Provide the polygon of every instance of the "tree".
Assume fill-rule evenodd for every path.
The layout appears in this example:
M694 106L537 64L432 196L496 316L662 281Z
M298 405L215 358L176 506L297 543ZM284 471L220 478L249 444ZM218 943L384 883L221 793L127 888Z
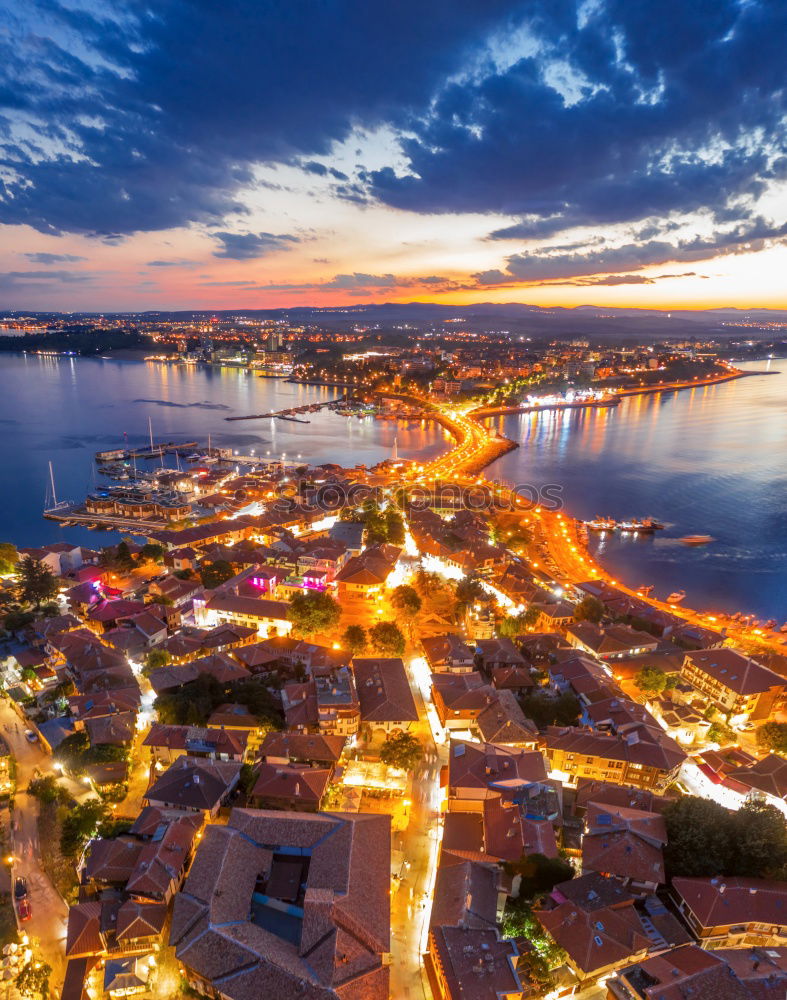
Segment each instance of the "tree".
M75 805L66 815L62 823L60 847L61 853L64 857L76 857L87 842L94 834L102 822L108 818L110 812L100 799L89 799L83 803Z
M521 875L521 880L519 896L530 899L538 895L550 892L557 884L573 879L575 873L572 865L566 860L559 857L549 858L539 853L524 855L518 861L504 864L504 868L509 875Z
M405 649L405 636L395 623L391 622L380 622L369 628L369 637L373 650L381 656L402 656Z
M403 731L397 731L388 735L380 750L380 759L384 764L408 770L412 770L423 757L423 749L417 738L411 734Z
M441 581L440 577L437 573L425 570L421 567L416 571L415 578L415 583L416 587L422 596L427 597L431 596L441 588Z
M498 632L501 637L514 638L524 633L528 627L534 625L539 615L539 611L536 607L531 607L517 615L505 617L500 623L498 627Z
M225 560L218 560L214 562L202 565L199 571L201 580L204 587L211 590L216 588L231 578L234 574L232 566Z
M707 734L707 742L716 743L722 746L733 744L737 741L737 735L732 729L721 722L713 722L709 728Z
M159 563L163 561L165 550L163 546L157 543L148 542L142 546L141 553L142 558L148 561Z
M19 561L19 556L16 547L10 543L4 542L0 544L0 575L8 575L14 572Z
M460 605L466 606L481 597L485 594L482 584L475 574L470 574L458 582L456 588L456 597Z
M40 608L42 603L56 597L58 590L57 580L47 565L27 555L25 555L17 567L19 578L18 590L20 599L25 603L34 605L37 612Z
M664 671L657 667L651 666L645 666L634 676L634 684L640 691L650 694L659 694L663 692L667 684L667 675Z
M781 754L787 754L787 723L773 721L769 721L759 728L757 732L757 739L758 745Z
M581 707L577 698L570 692L564 692L556 697L546 692L537 691L528 694L521 699L520 703L524 714L534 722L539 729L543 729L550 725L569 726L575 725L581 712Z
M65 788L59 784L56 778L52 775L45 775L30 781L28 788L28 793L36 798L43 803L48 803L59 802L67 800L69 796Z
M172 660L172 656L168 651L160 649L154 649L146 654L143 670L143 675L148 676L155 670L170 664Z
M754 799L746 804L731 817L732 834L731 839L734 850L732 865L735 876L784 880L787 869L787 827L784 816L776 807Z
M574 612L574 617L576 621L588 621L596 623L600 622L605 613L604 605L596 598L591 595L584 597L575 607Z
M124 539L115 547L115 562L118 568L126 570L132 569L134 565L134 561L129 545Z
M713 801L694 796L686 796L671 803L664 812L668 840L664 853L668 876L706 877L729 873L732 852L730 814L725 808Z
M330 594L318 591L296 595L289 604L287 611L288 618L293 624L293 628L302 635L309 635L319 632L329 631L337 626L341 616L341 606Z
M390 602L393 608L401 613L405 618L410 619L414 618L420 610L422 605L422 601L414 587L404 584L396 587L393 591L390 598Z
M349 625L343 632L341 643L343 648L350 652L351 656L358 656L366 649L368 640L366 632L362 626L358 625Z
M62 763L63 767L68 771L75 774L80 774L84 766L84 756L90 745L87 733L83 730L79 730L64 738L57 747L54 755L56 760Z
M49 980L52 970L49 964L31 960L20 971L16 980L16 987L23 997L38 998L45 998L49 996Z
M405 540L405 531L403 518L399 510L394 505L389 505L386 510L384 516L384 521L386 536L386 540L390 543L396 545L402 545Z

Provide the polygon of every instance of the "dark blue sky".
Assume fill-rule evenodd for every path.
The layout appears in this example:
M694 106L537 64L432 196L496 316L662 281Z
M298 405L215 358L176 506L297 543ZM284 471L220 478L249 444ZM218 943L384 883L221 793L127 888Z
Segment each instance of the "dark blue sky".
M125 276L141 297L209 287L320 299L337 290L378 297L381 288L425 297L462 297L534 288L618 288L669 283L669 296L682 284L707 298L717 273L696 261L728 261L763 250L766 270L779 272L785 233L785 55L787 4L782 0L612 0L503 2L496 0L371 3L367 0L138 2L0 0L0 231L4 253L0 286L13 299L31 288L50 297L105 295ZM756 301L772 294L757 286Z

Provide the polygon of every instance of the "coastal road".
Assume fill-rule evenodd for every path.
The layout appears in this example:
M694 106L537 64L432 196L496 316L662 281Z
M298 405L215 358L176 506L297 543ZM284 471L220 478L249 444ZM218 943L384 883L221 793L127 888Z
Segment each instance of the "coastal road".
M53 773L51 757L43 751L38 743L29 743L24 735L25 726L4 698L0 703L0 730L16 760L17 772L17 789L12 817L12 879L21 874L27 878L29 899L32 913L30 921L20 926L31 936L40 940L41 957L54 969L50 980L53 990L58 989L64 975L65 963L64 953L68 909L41 865L42 846L39 842L37 820L38 808L37 801L25 791L37 768L44 773Z

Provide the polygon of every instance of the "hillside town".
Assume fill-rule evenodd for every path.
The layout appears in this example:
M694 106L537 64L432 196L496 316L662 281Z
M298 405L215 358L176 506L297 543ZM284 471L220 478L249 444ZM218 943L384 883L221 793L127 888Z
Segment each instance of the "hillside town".
M455 446L427 464L393 458L372 469L266 463L238 475L230 462L192 467L203 504L199 524L167 523L98 550L62 542L24 550L1 545L5 635L2 641L2 793L4 974L9 996L254 998L491 1000L546 997L630 1000L688 997L779 1000L787 987L787 735L784 664L775 641L733 622L715 625L686 609L666 606L612 582L582 544L582 526L477 475L501 443L480 422L437 401Z

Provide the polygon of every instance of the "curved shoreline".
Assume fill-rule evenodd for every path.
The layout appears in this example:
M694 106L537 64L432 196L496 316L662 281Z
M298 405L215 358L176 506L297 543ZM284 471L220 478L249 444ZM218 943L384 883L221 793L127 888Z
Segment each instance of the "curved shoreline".
M529 505L506 485L496 484L485 477L498 496L504 496L511 505L511 510L520 510L536 520L529 523L530 528L536 527L546 557L554 574L561 582L574 583L598 579L662 612L667 612L692 624L724 632L726 638L740 644L757 645L784 654L783 634L743 626L723 612L701 611L642 596L637 590L622 583L590 553L584 522L568 514L545 511ZM444 414L440 422L455 434L458 446L425 467L425 471L437 477L447 474L460 481L477 475L501 454L519 445L507 438L494 437L483 422L487 417L471 411L466 414L448 416ZM715 385L768 372L746 372L737 370L712 380L666 386L634 388L626 394L631 396ZM484 461L486 449L501 440L509 443L505 450ZM539 569L539 564L530 562L534 569Z

